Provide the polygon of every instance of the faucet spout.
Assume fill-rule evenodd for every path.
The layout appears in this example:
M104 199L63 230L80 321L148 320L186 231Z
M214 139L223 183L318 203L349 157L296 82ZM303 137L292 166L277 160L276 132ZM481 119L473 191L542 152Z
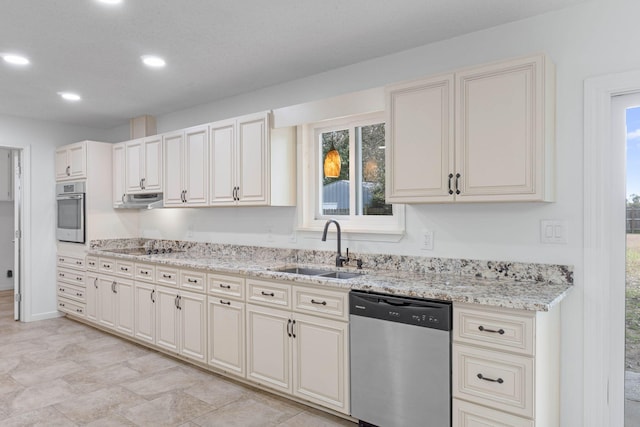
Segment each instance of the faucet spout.
M326 242L327 232L329 227L332 223L335 224L337 231L337 248L336 263L336 267L343 267L344 263L348 261L348 258L343 257L341 253L341 229L340 225L338 221L334 219L329 219L325 224L321 240Z

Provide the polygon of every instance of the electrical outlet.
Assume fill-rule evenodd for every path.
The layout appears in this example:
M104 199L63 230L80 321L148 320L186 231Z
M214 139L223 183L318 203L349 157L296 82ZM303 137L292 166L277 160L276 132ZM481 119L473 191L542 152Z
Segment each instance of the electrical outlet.
M272 225L267 225L267 239L266 237L267 242L272 242L274 241L273 234L273 229Z
M558 244L567 244L568 240L567 221L559 220L541 220L540 225L540 237L541 243Z
M423 235L422 250L433 250L434 246L434 235L433 231L429 230L423 230Z

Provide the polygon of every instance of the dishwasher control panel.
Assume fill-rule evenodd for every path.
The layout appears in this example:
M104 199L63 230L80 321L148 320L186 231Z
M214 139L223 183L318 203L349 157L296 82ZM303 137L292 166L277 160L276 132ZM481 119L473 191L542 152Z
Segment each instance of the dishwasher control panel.
M383 294L353 291L350 294L350 315L360 316L436 329L450 331L452 323L451 302L429 300L425 299L401 297Z

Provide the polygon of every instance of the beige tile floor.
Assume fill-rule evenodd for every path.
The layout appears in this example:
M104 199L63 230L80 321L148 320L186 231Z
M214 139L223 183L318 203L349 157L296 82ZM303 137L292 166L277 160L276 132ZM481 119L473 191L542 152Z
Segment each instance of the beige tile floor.
M65 318L26 323L14 321L12 296L10 292L0 292L0 426L239 426L243 427L260 426L304 427L356 426L356 424L270 394L234 382L199 369L154 351Z

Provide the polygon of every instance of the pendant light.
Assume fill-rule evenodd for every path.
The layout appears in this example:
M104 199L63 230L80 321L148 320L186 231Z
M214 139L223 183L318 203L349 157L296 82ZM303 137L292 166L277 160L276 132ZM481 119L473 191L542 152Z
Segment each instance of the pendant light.
M332 142L330 149L327 153L324 160L324 176L328 178L335 178L339 177L341 168L341 161L339 153Z

